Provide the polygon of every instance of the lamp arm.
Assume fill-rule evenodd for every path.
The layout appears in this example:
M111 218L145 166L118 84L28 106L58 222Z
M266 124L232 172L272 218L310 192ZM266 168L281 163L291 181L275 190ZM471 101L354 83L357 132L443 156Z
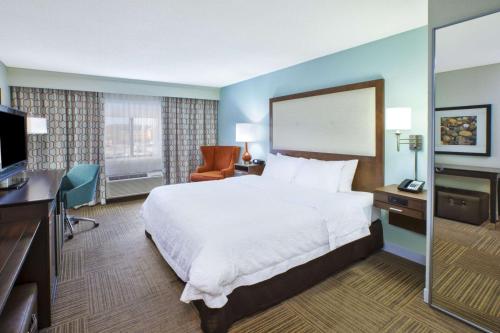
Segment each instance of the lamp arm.
M422 135L412 135L411 134L409 138L401 138L401 134L398 130L395 134L397 138L397 150L399 153L400 149L400 145L405 144L410 146L410 150L420 150L422 149L422 145L423 139Z

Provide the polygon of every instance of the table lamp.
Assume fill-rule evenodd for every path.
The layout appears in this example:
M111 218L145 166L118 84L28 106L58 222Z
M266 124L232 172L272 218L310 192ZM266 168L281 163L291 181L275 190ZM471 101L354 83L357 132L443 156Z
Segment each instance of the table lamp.
M47 122L46 118L38 117L27 117L27 133L31 135L42 134L48 134L47 126Z
M412 126L411 117L412 109L408 107L395 107L393 108L387 108L385 116L386 122L386 130L395 130L395 133L397 141L397 150L399 153L401 144L408 144L410 150L415 152L414 180L417 180L417 151L422 150L423 136L421 135L409 135L409 138L401 138L401 130L411 130Z
M242 158L245 164L250 164L251 158L252 158L248 150L248 142L254 142L257 140L258 126L257 124L247 123L236 123L236 142L245 142L245 149Z

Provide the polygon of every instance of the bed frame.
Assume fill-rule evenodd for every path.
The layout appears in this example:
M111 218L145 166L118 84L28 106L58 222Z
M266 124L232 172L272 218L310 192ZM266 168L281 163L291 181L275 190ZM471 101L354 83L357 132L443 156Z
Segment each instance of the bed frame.
M327 161L338 160L358 159L358 165L353 184L353 190L373 192L376 188L384 185L384 80L376 80L313 91L270 99L270 138L271 152L297 157L313 158ZM374 112L373 117L375 124L369 141L373 143L373 153L368 156L356 154L335 153L335 147L330 151L326 151L323 146L320 151L307 151L291 149L283 149L273 145L273 135L279 127L273 117L273 108L277 108L277 103L285 101L295 102L304 110L304 120L312 115L305 111L319 107L315 98L343 92L352 92L352 98L356 98L357 91L365 91L372 88L373 100L366 107ZM365 258L381 249L383 245L383 236L381 220L377 220L370 225L370 235L345 245L320 257L257 284L238 287L228 296L228 301L224 307L215 309L207 307L201 299L193 302L199 312L201 321L201 328L206 333L222 333L227 332L231 325L239 320L271 307L308 289L355 262ZM338 119L336 112L345 109L345 99L342 106L327 105L326 110L331 110L331 116L327 113L326 117L332 117L326 121L317 122L314 126L319 126L323 123L331 123ZM354 140L360 138L353 138L345 137L345 140ZM358 102L356 108L364 108ZM146 232L146 236L151 239L151 235ZM306 119L311 125L311 118ZM328 130L326 127L317 130ZM302 119L292 119L296 122ZM350 135L348 130L345 135ZM365 110L360 112L369 112Z
M383 235L381 221L377 220L370 226L370 235L345 245L307 263L293 268L286 272L254 285L238 287L228 296L228 301L224 307L215 309L207 307L201 299L193 302L199 312L203 333L226 333L231 325L239 320L269 308L306 290L324 280L348 266L360 260L365 258L381 249L383 245ZM152 240L151 235L146 231L146 236Z

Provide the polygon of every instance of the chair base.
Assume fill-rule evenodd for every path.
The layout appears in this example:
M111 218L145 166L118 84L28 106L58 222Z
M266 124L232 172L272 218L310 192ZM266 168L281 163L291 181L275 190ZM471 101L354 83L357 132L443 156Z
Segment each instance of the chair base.
M79 223L80 221L93 223L93 228L99 227L99 223L94 219L89 218L85 217L74 216L66 214L65 220L65 224L69 230L69 232L68 239L72 239L74 236L74 225Z

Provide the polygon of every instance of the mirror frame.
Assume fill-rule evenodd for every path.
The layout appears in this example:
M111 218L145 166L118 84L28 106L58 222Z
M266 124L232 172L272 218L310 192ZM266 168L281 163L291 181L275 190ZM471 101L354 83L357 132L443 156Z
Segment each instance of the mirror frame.
M435 154L434 150L435 142L435 116L434 118L436 84L435 75L436 45L436 34L437 30L476 19L494 14L500 13L500 9L478 15L472 16L447 24L434 27L429 32L430 60L429 71L429 92L428 133L428 165L427 182L428 186L427 209L427 227L426 250L426 271L424 295L424 301L430 306L483 331L489 332L489 330L468 319L463 317L437 305L432 302L433 270L433 262L432 257L433 251L434 219L434 213L435 169Z

